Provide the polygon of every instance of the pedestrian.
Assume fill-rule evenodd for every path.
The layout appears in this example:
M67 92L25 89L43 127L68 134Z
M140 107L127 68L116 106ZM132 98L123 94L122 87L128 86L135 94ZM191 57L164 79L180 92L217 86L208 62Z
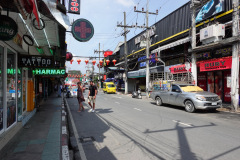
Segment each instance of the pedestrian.
M93 85L93 81L90 81L90 84L88 96L88 103L90 107L91 107L90 112L95 112L95 105L96 101L97 89L95 85Z
M81 86L81 82L78 82L77 85L78 85L77 96L78 102L79 104L79 108L78 112L81 112L81 108L83 112L84 110L84 108L82 102L85 101L83 94L83 91Z

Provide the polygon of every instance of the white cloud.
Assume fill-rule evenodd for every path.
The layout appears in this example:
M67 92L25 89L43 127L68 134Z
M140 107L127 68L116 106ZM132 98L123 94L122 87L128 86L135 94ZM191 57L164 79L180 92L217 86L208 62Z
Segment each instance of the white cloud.
M118 3L126 7L129 7L134 6L134 1L132 0L117 0L117 4Z

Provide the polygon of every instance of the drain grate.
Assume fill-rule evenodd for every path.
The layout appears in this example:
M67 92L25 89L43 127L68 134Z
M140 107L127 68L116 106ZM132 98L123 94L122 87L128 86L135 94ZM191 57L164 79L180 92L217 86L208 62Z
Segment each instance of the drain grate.
M79 138L80 143L84 143L91 142L95 141L95 138L93 137L83 137Z

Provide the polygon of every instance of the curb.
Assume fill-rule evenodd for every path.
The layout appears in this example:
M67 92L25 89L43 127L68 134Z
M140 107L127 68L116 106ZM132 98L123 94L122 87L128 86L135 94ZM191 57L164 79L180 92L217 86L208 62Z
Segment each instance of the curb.
M66 108L64 103L64 99L62 97L61 110L61 148L62 156L62 160L70 160L69 150L68 143L69 143L68 140L67 122L67 115Z

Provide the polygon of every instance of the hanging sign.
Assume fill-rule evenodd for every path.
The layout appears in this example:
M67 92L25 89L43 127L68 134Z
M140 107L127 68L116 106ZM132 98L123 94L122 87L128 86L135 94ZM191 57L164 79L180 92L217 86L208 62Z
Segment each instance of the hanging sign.
M19 57L19 66L22 67L52 67L54 63L53 61L53 57L49 57L37 56L25 56L23 55Z
M94 33L94 28L93 26L88 20L84 19L79 19L75 21L74 21L72 25L72 34L75 39L81 42L86 42L88 41L93 37Z
M223 58L215 59L207 61L204 62L204 61L200 63L200 71L209 71L220 70L231 69L232 65L232 57L227 57L229 58Z
M3 15L0 15L0 40L5 41L6 41L10 40L14 38L18 31L18 27L16 22L11 18L7 16Z
M69 0L69 4L68 13L76 14L80 14L80 0Z

